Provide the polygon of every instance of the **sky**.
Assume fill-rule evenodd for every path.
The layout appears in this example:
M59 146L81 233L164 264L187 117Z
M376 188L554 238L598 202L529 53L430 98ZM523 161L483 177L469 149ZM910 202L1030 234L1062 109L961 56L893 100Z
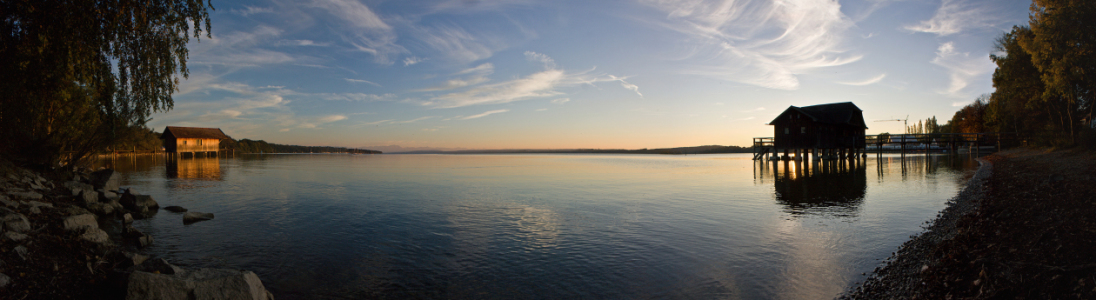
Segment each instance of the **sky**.
M212 37L190 38L187 79L182 79L172 110L153 114L149 126L161 132L165 126L219 127L229 136L285 144L366 148L389 152L420 149L630 149L717 145L749 146L752 137L773 136L770 120L789 107L851 101L863 110L870 134L904 132L902 120L949 119L960 107L993 90L991 79L995 66L989 59L995 38L1028 20L1029 0L730 0L718 1L678 0L592 1L473 0L397 1L345 0L275 1L213 1Z

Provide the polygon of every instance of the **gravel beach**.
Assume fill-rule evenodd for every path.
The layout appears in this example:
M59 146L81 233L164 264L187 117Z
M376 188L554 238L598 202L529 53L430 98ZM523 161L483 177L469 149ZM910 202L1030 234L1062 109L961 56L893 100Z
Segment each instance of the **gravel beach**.
M1091 151L1075 150L1049 151L1023 148L996 153L980 159L981 166L962 191L956 196L923 233L906 242L865 281L849 290L839 299L1096 299L1096 281L1091 274L1096 268L1096 258L1089 253L1096 245L1096 184L1096 158Z

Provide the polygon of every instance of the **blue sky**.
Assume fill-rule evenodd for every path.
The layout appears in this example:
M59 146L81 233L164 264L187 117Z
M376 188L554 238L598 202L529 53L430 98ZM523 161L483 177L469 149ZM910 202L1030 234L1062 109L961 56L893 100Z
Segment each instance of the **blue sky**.
M400 1L316 0L214 2L212 38L191 39L188 77L175 95L174 110L154 115L149 127L180 126L219 127L231 136L286 144L361 147L390 151L425 148L499 149L504 148L651 148L708 145L749 145L751 136L772 136L773 128L764 124L788 107L850 101L862 108L871 133L904 131L902 122L873 122L888 119L949 119L958 108L991 91L994 66L988 58L995 39L1014 25L1026 23L1030 0L954 0L932 1L864 0L590 1Z

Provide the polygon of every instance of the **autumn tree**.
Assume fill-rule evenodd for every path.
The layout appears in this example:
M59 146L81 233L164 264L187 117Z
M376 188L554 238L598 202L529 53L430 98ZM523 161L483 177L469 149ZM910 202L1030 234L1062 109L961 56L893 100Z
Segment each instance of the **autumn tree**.
M210 23L207 8L212 9L211 3L198 0L167 1L163 0L7 0L0 2L0 91L0 140L0 152L35 163L56 163L63 159L62 151L71 151L67 159L69 163L113 143L119 129L144 124L152 113L166 111L173 107L172 93L177 90L180 77L188 77L186 46L191 35L197 39L204 33L209 37Z
M1043 100L1045 85L1041 78L1041 73L1032 62L1032 56L1021 47L1021 40L1034 40L1034 34L1027 26L1014 26L1012 31L1004 34L996 40L994 47L995 53L989 57L997 66L992 78L995 89L986 108L985 117L986 126L991 130L999 132L1014 132L1030 135L1062 128L1060 124L1051 123L1047 116L1053 114L1052 107Z
M1020 46L1030 55L1033 65L1039 70L1041 80L1045 87L1041 99L1051 116L1065 131L1074 137L1082 119L1092 120L1093 114L1093 102L1096 98L1096 54L1096 1L1078 0L1034 0L1030 10L1030 22L1031 38L1018 39Z
M978 133L985 132L984 119L983 117L987 106L987 102L991 95L982 95L973 102L965 106L955 113L948 124L953 132L960 133Z

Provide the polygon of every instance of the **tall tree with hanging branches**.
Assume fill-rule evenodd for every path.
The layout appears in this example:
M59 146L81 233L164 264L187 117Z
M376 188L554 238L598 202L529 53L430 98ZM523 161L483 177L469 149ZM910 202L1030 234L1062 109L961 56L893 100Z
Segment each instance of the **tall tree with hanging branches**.
M0 91L0 138L6 142L0 145L0 152L33 163L70 163L112 144L120 127L145 125L152 113L170 110L174 103L171 95L176 91L180 79L188 76L187 62L189 38L210 37L211 26L208 11L213 8L209 0L0 0Z

